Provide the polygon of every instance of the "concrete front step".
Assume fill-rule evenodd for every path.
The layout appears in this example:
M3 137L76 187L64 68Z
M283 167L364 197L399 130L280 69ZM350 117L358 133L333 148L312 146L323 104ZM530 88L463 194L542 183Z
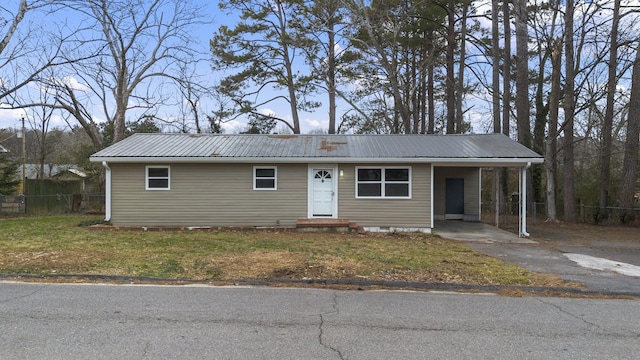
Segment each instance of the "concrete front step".
M365 233L364 229L360 227L355 223L349 222L349 219L321 218L314 218L310 219L304 218L306 219L298 219L296 223L296 228L301 232L334 232L347 233L356 232L361 234Z

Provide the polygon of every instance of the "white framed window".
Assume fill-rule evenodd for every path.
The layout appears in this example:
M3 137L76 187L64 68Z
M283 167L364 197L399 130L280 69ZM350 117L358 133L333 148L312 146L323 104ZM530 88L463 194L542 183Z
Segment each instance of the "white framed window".
M411 198L411 167L356 167L356 198Z
M277 190L277 167L273 166L269 167L259 166L254 166L253 171L253 190Z
M170 190L170 166L153 166L146 166L145 172L146 174L146 190Z

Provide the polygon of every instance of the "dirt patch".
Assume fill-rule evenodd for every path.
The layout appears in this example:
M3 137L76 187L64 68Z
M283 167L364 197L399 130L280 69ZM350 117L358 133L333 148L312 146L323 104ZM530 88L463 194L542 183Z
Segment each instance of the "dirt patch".
M557 222L538 220L535 222L528 218L527 226L527 230L530 234L530 238L542 244L553 243L568 241L587 245L596 242L616 242L634 244L640 244L640 228L632 226L597 225L580 223L575 223L556 221ZM518 234L518 222L516 217L511 217L507 221L503 218L501 221L500 228ZM495 225L492 219L483 219L484 222L493 226Z
M605 241L612 241L626 243L640 243L640 229L636 227L595 225L558 222L544 222L539 224L529 225L529 231L533 240L545 242L554 242L560 240L569 240L586 244Z
M324 278L337 279L352 278L366 269L364 265L356 261L328 255L324 255L314 258L310 258L302 254L284 251L257 251L250 253L219 258L211 258L208 263L208 267L214 269L220 278L257 279L277 278L282 279L315 279Z

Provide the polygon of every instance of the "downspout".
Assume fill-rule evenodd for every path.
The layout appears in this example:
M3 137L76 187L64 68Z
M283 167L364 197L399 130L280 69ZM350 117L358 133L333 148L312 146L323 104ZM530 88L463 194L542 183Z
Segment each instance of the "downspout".
M521 196L521 209L520 213L521 213L520 237L528 237L531 235L527 232L526 217L526 212L527 190L527 171L531 166L531 162L528 162L526 166L522 168L521 173L521 190L520 188Z
M434 165L432 162L430 165L430 219L430 227L433 232L434 225L435 227L434 214L434 171L435 173Z
M105 169L106 169L105 174L105 217L104 221L109 222L111 218L111 169L106 161L103 161L102 164Z

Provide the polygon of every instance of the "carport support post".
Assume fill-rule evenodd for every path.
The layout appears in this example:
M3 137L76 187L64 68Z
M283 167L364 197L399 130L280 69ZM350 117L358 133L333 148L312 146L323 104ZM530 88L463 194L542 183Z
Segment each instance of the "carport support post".
M520 209L519 213L520 219L520 226L519 237L529 237L530 234L527 232L526 221L526 213L527 191L527 186L526 182L527 176L527 171L531 164L529 162L526 166L522 167L519 178L520 178L520 190L519 188Z
M104 221L107 222L111 220L111 193L112 189L111 176L111 169L106 161L103 161L102 164L105 169L105 216Z

